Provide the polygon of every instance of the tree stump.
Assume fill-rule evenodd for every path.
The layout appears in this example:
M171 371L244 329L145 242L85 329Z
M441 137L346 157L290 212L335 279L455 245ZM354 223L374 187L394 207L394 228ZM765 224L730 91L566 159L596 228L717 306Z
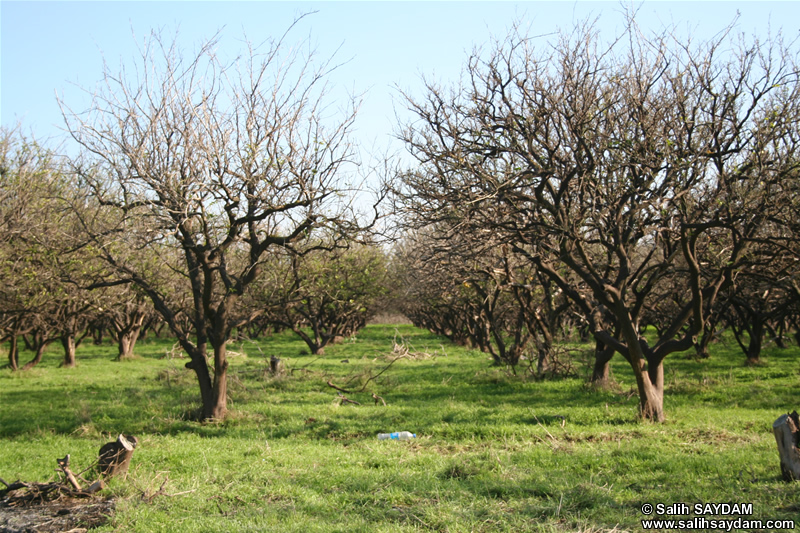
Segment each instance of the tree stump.
M101 475L109 479L115 476L122 475L127 472L134 449L138 443L138 439L133 436L127 436L120 434L115 442L111 442L106 444L101 447L99 452L98 467Z
M785 481L789 481L800 480L800 448L800 418L796 410L793 413L781 415L773 424L773 430L776 440L780 457L780 463L782 476Z

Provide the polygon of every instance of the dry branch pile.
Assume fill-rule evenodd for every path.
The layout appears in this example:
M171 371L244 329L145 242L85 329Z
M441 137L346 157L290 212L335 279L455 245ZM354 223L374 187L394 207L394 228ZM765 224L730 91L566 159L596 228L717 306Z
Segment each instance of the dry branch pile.
M77 532L100 526L106 522L114 507L114 500L98 496L95 489L78 490L69 482L28 483L19 481L9 484L0 479L6 488L0 491L0 529L3 533L35 531L41 533L72 531Z
M10 484L0 479L5 488L0 491L0 533L33 531L41 532L83 531L104 524L114 506L113 500L99 496L98 492L105 487L102 478L90 483L80 475L97 466L101 476L106 479L126 473L134 450L138 442L136 437L119 435L116 441L105 444L100 450L97 463L76 474L70 469L70 455L56 459L59 480L42 483L16 481Z

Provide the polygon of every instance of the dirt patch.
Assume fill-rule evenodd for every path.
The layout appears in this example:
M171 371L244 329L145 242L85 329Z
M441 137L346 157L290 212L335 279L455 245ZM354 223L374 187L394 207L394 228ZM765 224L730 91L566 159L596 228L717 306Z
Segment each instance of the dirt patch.
M114 500L74 490L61 484L55 483L38 484L17 482L0 492L0 533L61 533L65 532L80 533L105 524L114 508Z
M735 444L755 442L759 440L761 436L755 435L742 435L729 432L723 429L692 429L678 432L679 438L688 443L727 444Z
M114 501L110 499L88 501L82 500L48 502L41 504L35 504L23 507L11 507L5 502L0 502L0 533L81 533L105 524L114 508Z

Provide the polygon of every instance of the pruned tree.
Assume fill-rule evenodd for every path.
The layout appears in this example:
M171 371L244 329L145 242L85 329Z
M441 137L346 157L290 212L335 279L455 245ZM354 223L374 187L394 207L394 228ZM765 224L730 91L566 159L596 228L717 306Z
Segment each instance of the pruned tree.
M639 391L641 416L663 421L664 360L669 354L690 349L706 324L722 290L728 287L763 234L771 213L779 209L781 181L796 176L800 98L796 50L779 39L758 42L733 38L731 27L708 42L691 43L669 32L645 37L630 19L625 35L610 44L603 43L590 23L581 25L540 46L515 30L487 54L474 53L468 63L461 86L451 91L429 83L425 98L407 98L416 118L401 134L421 168L404 175L405 190L399 191L411 225L447 224L468 232L492 232L524 256L570 298L589 325L598 346L618 352L630 363ZM641 332L643 314L666 275L680 282L674 286L683 296L681 304L652 345Z
M84 334L84 326L92 306L91 295L72 280L87 279L91 266L90 256L86 251L76 252L73 248L79 228L78 219L68 207L70 200L78 196L79 192L62 163L51 150L21 135L18 130L3 130L0 136L0 271L4 283L0 290L0 315L7 324L5 333L0 336L10 341L9 364L13 369L18 369L18 337L29 334L32 347L36 353L33 359L21 368L28 369L38 364L47 345L58 340L64 347L63 367L75 366L75 350Z
M405 291L399 296L400 308L415 324L447 337L459 344L477 348L491 355L494 364L511 366L513 371L524 357L536 360L535 372L541 376L547 372L558 330L563 323L569 303L555 286L541 277L526 259L486 232L477 235L433 226L423 231L409 232L395 248L393 275Z
M317 355L323 354L326 346L340 339L353 335L366 325L367 320L375 313L382 297L388 294L386 258L378 246L354 244L350 247L330 250L315 248L311 242L309 250L298 250L273 256L273 267L260 283L261 291L254 291L255 307L265 309L267 320L281 328L291 329L305 342L312 354Z
M199 383L203 419L222 419L227 412L227 342L238 321L235 309L261 271L265 254L277 247L290 248L321 228L332 241L345 240L358 226L352 207L354 185L347 182L349 164L356 162L348 134L354 123L357 101L348 102L338 117L326 104L326 76L337 66L330 60L319 62L305 45L290 47L286 41L287 35L249 49L242 57L227 63L216 54L217 38L207 41L194 54L184 55L176 43L153 32L143 43L136 67L115 72L106 67L102 84L94 93L87 112L76 113L61 103L69 132L83 149L83 158L75 162L75 172L91 189L94 200L103 208L103 217L83 219L93 244L115 275L104 284L134 283L147 295L186 351ZM148 249L164 260L160 268L139 265L133 260L138 250ZM162 284L161 267L177 273L180 286ZM210 365L206 357L209 344L213 352Z
M102 292L101 305L97 311L98 317L96 328L107 328L112 337L117 344L118 351L117 360L129 359L134 356L134 350L145 322L153 312L153 308L146 296L137 286L128 284L108 288Z

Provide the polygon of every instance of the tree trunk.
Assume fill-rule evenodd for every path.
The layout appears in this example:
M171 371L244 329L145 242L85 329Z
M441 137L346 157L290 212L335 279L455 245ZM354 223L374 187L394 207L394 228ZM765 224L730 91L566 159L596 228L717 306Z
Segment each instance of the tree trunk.
M101 325L97 325L92 328L93 344L98 346L103 344L103 340L105 329L105 327Z
M134 348L138 339L140 330L142 328L134 327L129 329L119 332L118 337L118 354L117 361L133 357L134 353Z
M603 360L596 357L595 359L594 366L591 378L591 382L595 387L605 388L609 386L610 382L610 360Z
M698 341L694 343L695 352L697 359L705 359L710 358L710 354L708 350L708 347L713 337L713 330L706 330L703 334Z
M310 336L301 329L297 327L292 327L292 329L307 345L312 355L324 355L324 347L325 345Z
M64 359L61 367L76 367L76 340L74 335L69 334L61 337L61 342L64 349Z
M591 382L595 387L604 388L608 387L610 384L611 371L610 373L610 361L613 357L614 351L608 348L601 341L596 341L595 354L595 359L593 371L591 378Z
M650 360L648 363L648 369L646 373L643 373L644 381L644 394L640 394L640 409L643 418L659 422L663 422L665 418L663 407L664 385L664 375L663 360L656 361Z
M644 375L643 383L639 383L640 414L643 419L650 420L656 422L663 422L665 418L663 407L663 390L660 390L650 382L646 372Z
M223 420L227 412L227 372L228 366L226 346L224 341L220 347L214 347L214 361L215 371L213 381L209 371L206 354L206 343L202 344L198 347L193 347L187 343L180 343L191 359L184 367L195 371L200 388L202 406L200 416L201 420Z
M191 344L181 342L181 346L190 358L190 361L185 364L185 367L194 371L198 379L200 389L202 409L199 418L203 419L207 418L207 414L211 409L206 407L213 405L213 387L206 356L206 344L203 343L196 347L189 345Z
M25 344L25 349L29 351L35 351L35 346L34 348L35 341L29 338L28 334L23 334L22 336L24 344Z
M546 372L550 371L550 351L546 346L541 346L538 348L537 367L537 376L544 376Z
M538 319L538 328L542 338L537 344L538 349L537 372L538 376L542 376L547 372L551 370L553 338L549 325L550 324Z
M791 481L800 480L800 449L797 448L800 443L800 420L796 411L792 412L794 413L781 415L773 424L773 430L776 440L780 458L780 464L782 476L785 481Z
M759 316L755 315L753 319L752 325L749 331L749 341L746 356L748 365L754 365L760 363L760 356L762 345L764 325L763 321Z
M324 347L321 346L317 343L313 343L309 345L312 355L324 355L325 349L324 351Z
M777 327L768 322L765 322L765 327L772 341L774 341L776 346L781 349L786 349L787 347L786 343L784 339L783 334L784 323L782 320Z
M36 352L34 358L22 367L22 370L28 370L34 367L40 363L43 357L43 353L48 345L50 341L43 341L36 344Z
M8 355L9 361L9 365L12 370L18 370L19 366L19 359L18 336L13 332L9 338L9 351Z
M627 316L627 309L624 314L618 311L616 315L620 321L620 325L627 346L628 354L627 358L634 372L636 378L640 401L640 416L644 419L662 423L665 419L663 405L664 378L663 371L663 359L657 360L651 356L650 350L645 340L639 336L633 323Z
M208 405L204 405L204 414L205 419L221 420L225 418L227 411L227 371L228 367L226 342L223 341L220 346L214 346L214 356L215 370L211 400Z

